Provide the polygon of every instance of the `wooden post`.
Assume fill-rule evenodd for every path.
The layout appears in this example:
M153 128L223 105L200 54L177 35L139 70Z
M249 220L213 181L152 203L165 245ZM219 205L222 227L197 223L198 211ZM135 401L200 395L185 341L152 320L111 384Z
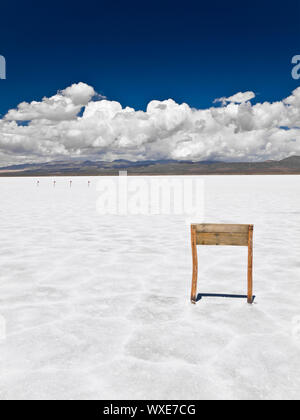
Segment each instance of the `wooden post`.
M253 268L253 225L249 225L248 242L248 300L247 300L249 304L253 304L253 272L252 274Z
M197 288L198 268L197 245L196 240L196 226L191 225L191 241L192 249L193 269L192 283L191 296L191 301L194 305L196 303L197 293Z

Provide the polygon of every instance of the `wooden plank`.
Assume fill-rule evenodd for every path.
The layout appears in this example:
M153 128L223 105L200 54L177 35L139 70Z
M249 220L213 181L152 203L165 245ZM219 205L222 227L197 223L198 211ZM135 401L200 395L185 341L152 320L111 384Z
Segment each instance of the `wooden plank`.
M253 303L253 253L253 225L249 225L248 244L248 303L251 304Z
M193 225L196 229L197 233L231 233L248 234L249 229L249 225L247 224L193 224Z
M196 232L196 241L197 245L204 245L237 246L248 246L248 232L243 234L237 233L200 233Z
M192 249L193 269L192 281L191 296L191 301L194 305L196 302L197 289L198 269L198 262L196 236L196 231L195 227L191 226L191 243Z

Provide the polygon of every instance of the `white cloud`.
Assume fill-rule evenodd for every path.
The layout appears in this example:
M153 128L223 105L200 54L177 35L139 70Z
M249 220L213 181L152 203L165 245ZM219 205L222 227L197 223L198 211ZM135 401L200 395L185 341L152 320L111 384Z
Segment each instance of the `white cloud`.
M254 92L250 91L245 91L247 92L240 92L232 96L225 98L227 97L224 97L218 98L214 100L214 103L220 102L224 105L231 102L234 103L243 103L251 100L255 98L255 96Z
M57 121L70 120L76 117L82 107L88 104L88 103L95 94L94 89L86 84L82 83L74 84L64 90L60 91L55 95L49 98L44 97L41 102L34 101L30 103L23 102L19 104L16 110L15 109L11 110L6 114L5 119L10 121L14 120L19 121L32 121L40 119L44 119L52 121Z
M296 89L288 98L272 103L266 102L253 105L248 101L254 96L252 92L239 93L223 100L224 106L205 109L195 109L186 104L178 104L171 99L163 101L150 101L146 111L136 111L132 108L124 108L117 102L106 100L92 100L96 94L93 88L83 83L79 83L60 91L55 95L38 102L22 103L15 109L10 110L0 121L0 166L15 163L44 161L74 157L82 157L105 160L123 158L133 160L156 159L170 159L246 161L273 159L280 159L293 154L300 154L300 88ZM84 107L84 113L79 113Z
M71 85L71 86L60 92L61 95L71 99L72 103L75 105L85 105L90 101L92 97L96 95L94 88L84 83L80 82L81 83Z

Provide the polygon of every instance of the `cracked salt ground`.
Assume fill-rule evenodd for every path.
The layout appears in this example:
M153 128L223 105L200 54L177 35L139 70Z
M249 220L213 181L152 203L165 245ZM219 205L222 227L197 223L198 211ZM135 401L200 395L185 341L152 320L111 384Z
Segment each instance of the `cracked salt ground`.
M0 276L0 315L5 321L6 337L0 337L0 399L66 398L71 399L125 398L226 399L299 398L300 382L300 327L296 321L299 317L300 273L300 185L298 176L205 176L205 221L216 223L254 223L254 291L256 298L253 306L247 305L246 300L204 296L195 306L189 303L191 276L191 255L189 229L184 218L177 216L99 216L96 211L96 178L88 189L85 178L73 178L72 189L68 186L69 179L59 178L54 190L51 179L43 178L38 189L34 178L0 178L1 203L0 212L1 229ZM246 249L233 247L199 247L199 289L200 293L246 294Z

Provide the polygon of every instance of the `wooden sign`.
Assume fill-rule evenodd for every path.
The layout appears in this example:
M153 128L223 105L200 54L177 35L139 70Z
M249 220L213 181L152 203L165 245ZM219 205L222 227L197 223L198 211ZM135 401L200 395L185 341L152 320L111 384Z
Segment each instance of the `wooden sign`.
M198 260L197 251L197 245L243 246L248 246L248 291L247 296L249 305L253 303L253 277L252 273L253 261L253 225L233 224L191 224L191 240L192 246L193 268L192 286L191 297L191 302L195 304L197 299Z

